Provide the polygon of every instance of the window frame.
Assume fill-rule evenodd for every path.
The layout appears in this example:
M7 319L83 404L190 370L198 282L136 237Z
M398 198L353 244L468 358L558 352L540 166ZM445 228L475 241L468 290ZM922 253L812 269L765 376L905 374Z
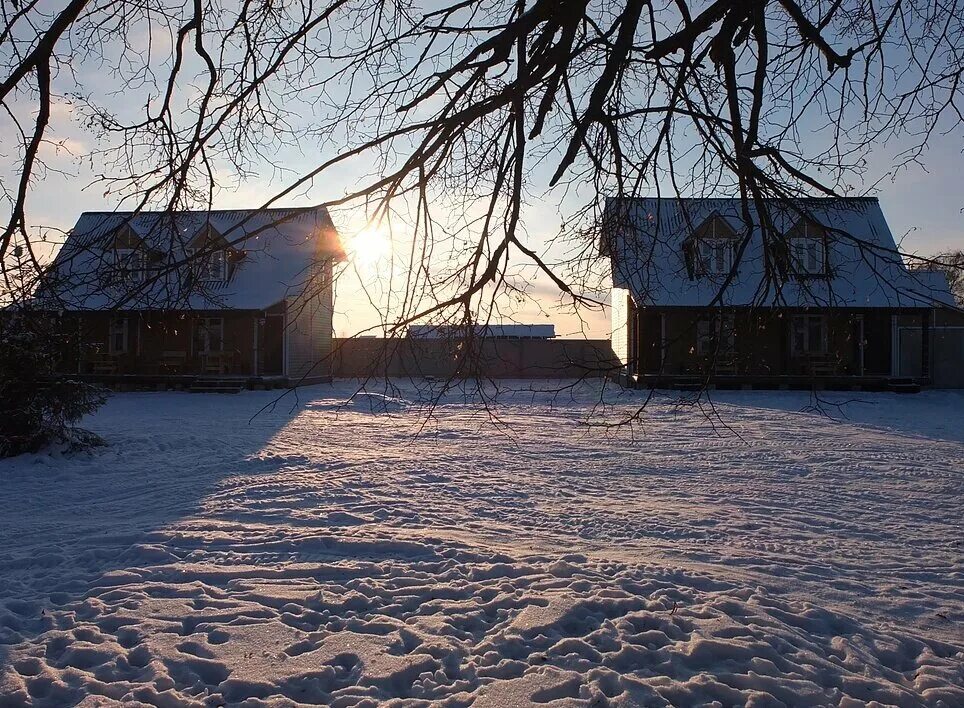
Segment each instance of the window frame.
M807 314L791 314L789 333L789 340L790 353L792 357L809 357L826 355L829 351L829 321L826 314ZM820 325L819 349L814 349L811 341L813 332L812 325L818 321ZM804 345L802 349L797 346L798 325L800 327L799 332L803 335Z
M114 265L120 273L122 281L137 283L145 282L147 274L147 254L140 248L114 247Z
M733 239L718 237L703 237L697 239L697 253L699 261L699 274L709 276L727 275L732 269L734 260L733 247ZM721 264L719 268L715 266Z
M736 353L736 329L735 314L731 312L701 316L697 321L696 336L696 352L698 356L704 356L724 354L729 355ZM725 337L723 331L728 330Z
M228 253L226 249L216 249L212 250L201 248L193 248L187 250L187 255L193 259L192 264L199 282L224 283L228 278ZM216 276L211 274L215 271L211 266L213 258L219 258ZM203 255L198 256L199 252Z
M825 228L814 224L809 219L803 219L788 235L787 243L790 263L790 270L793 275L802 278L820 278L829 276L829 250ZM816 261L814 267L810 267L810 257L814 255Z
M129 337L130 329L128 317L113 317L109 319L108 328L108 354L115 355L127 354L129 351ZM122 348L115 347L115 335L120 334L122 343ZM115 324L121 323L120 332L115 331Z
M192 338L192 344L195 350L195 354L224 353L224 317L200 317L196 321ZM210 338L209 334L214 328L212 323L217 322L217 326L219 349L214 349L210 348ZM198 346L202 344L205 346Z
M719 213L713 212L698 228L694 229L688 239L691 264L691 277L716 277L728 275L734 269L737 235Z

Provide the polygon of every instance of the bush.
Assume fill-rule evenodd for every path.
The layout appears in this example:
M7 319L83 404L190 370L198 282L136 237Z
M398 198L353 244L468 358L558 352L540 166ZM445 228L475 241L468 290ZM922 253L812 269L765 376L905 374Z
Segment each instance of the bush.
M70 450L85 449L104 442L95 434L76 428L75 424L85 415L93 412L106 401L107 393L102 387L77 381L62 379L56 376L58 340L40 317L18 314L6 318L0 334L0 458L36 451L50 444L66 444Z

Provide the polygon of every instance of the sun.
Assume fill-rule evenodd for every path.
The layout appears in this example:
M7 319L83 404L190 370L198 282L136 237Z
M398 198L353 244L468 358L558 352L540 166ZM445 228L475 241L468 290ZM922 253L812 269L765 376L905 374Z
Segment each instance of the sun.
M374 266L391 255L392 247L390 232L386 226L371 224L354 236L351 240L350 250L355 261L361 265Z

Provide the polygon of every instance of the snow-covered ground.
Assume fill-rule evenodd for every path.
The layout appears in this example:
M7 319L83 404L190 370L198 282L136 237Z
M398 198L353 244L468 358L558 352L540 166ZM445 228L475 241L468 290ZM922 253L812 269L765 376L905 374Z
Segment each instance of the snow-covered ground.
M374 394L340 405L355 391L351 383L305 388L253 418L275 395L118 394L86 424L111 442L89 457L29 456L0 462L0 705L325 705L568 706L749 705L964 705L964 393L825 394L824 413L799 411L814 403L806 393L717 393L714 409L678 406L657 396L631 428L587 428L584 421L619 422L639 406L646 394L609 392L605 408L594 385L580 386L574 395L507 394L489 414L475 401L450 393L428 418L405 386L388 400Z

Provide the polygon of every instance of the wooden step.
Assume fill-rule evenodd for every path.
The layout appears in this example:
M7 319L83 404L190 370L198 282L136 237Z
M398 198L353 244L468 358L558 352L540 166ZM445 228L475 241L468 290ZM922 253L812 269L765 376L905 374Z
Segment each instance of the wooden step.
M891 379L888 383L888 389L893 392L900 393L919 393L921 390L921 385L909 379Z
M188 388L191 393L225 393L236 394L241 392L244 387L235 383L228 384L213 382L206 382L202 383L197 383Z

